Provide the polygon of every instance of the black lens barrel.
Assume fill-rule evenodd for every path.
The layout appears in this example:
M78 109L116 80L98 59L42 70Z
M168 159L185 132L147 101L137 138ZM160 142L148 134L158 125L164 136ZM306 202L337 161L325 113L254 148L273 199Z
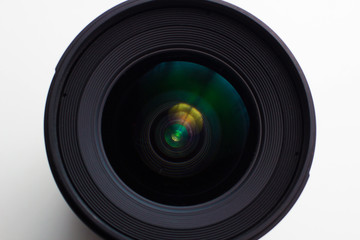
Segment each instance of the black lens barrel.
M67 49L59 63L49 92L45 114L45 138L48 157L53 175L64 197L76 214L91 228L106 239L208 239L257 239L264 235L285 216L300 195L308 179L315 146L315 115L311 94L304 75L292 54L276 34L260 21L240 8L218 0L134 0L120 4L102 15L85 28ZM229 97L210 102L211 94L197 92L201 77L183 81L183 85L173 87L177 80L174 74L158 83L175 65L208 69L225 79ZM164 63L172 64L163 71L155 70ZM201 118L201 132L193 126ZM146 73L159 74L159 78L153 77L151 81ZM198 71L184 76L204 76ZM232 94L242 100L230 102ZM155 86L166 86L166 92Z

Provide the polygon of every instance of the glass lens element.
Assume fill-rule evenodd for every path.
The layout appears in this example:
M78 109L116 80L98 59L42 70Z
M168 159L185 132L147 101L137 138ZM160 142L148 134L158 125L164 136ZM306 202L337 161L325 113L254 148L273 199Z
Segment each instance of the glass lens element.
M125 183L136 192L147 198L161 203L177 205L189 205L206 201L220 195L230 188L244 173L250 162L243 157L250 127L249 114L244 102L236 89L222 76L212 69L196 63L183 61L169 61L149 66L148 63L119 79L119 85L110 93L103 116L103 141L109 161L116 172Z

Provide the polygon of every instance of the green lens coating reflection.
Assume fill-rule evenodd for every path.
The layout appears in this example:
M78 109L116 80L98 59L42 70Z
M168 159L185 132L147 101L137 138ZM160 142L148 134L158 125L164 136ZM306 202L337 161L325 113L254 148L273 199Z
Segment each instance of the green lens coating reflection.
M188 132L185 126L184 126L180 124L172 124L174 125L170 125L165 131L165 139L168 145L174 148L179 148L185 146L189 138Z

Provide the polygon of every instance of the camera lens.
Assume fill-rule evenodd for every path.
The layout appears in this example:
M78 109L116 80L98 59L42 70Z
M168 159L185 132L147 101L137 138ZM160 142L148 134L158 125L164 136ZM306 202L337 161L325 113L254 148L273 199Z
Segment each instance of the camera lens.
M243 10L221 1L209 0L135 0L120 4L102 15L85 28L69 47L58 64L48 97L45 114L45 139L50 166L55 179L64 197L76 214L91 228L106 239L155 239L160 240L193 239L258 239L269 231L286 215L301 193L308 178L315 145L315 115L311 95L305 77L295 59L282 41L264 24Z

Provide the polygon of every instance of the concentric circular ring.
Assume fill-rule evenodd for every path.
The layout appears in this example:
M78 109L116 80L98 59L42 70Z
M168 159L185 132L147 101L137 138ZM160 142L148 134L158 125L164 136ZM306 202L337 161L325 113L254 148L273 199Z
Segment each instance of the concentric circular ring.
M315 116L311 96L303 73L289 50L269 28L245 11L220 1L175 0L165 1L136 0L129 1L114 8L98 18L85 29L69 47L57 67L48 97L45 116L45 134L47 151L51 168L56 181L67 202L84 222L106 239L255 239L264 235L284 217L299 196L307 180L315 144ZM128 162L129 170L133 169L129 158L125 158L122 149L106 150L107 142L116 142L118 138L104 137L107 132L104 122L113 121L106 114L108 109L116 108L116 104L107 104L112 98L112 92L127 88L132 81L124 81L142 69L143 73L155 64L173 61L186 61L206 66L223 76L242 98L249 115L249 131L247 141L238 141L231 145L231 141L224 141L218 146L229 161L225 161L208 171L207 176L215 176L204 183L200 181L166 189L167 195L161 192L155 197L145 189L137 191L138 180L125 169L117 168L113 161ZM224 103L224 114L244 114L241 108L227 104L227 97L216 101ZM156 185L166 188L160 176L154 177L148 172L156 191ZM168 109L180 103L184 103L183 98L170 104L163 108ZM236 126L239 118L227 119L229 126ZM164 111L160 111L147 121L151 129L153 120ZM220 135L211 127L207 136ZM225 145L234 150L237 143L240 151L226 151ZM215 118L203 117L212 126ZM180 180L175 178L169 182L174 186ZM245 124L240 125L238 132L245 128ZM213 163L220 163L217 156ZM164 149L157 152L167 154ZM208 141L215 141L219 138L212 138ZM215 147L210 149L217 153Z

